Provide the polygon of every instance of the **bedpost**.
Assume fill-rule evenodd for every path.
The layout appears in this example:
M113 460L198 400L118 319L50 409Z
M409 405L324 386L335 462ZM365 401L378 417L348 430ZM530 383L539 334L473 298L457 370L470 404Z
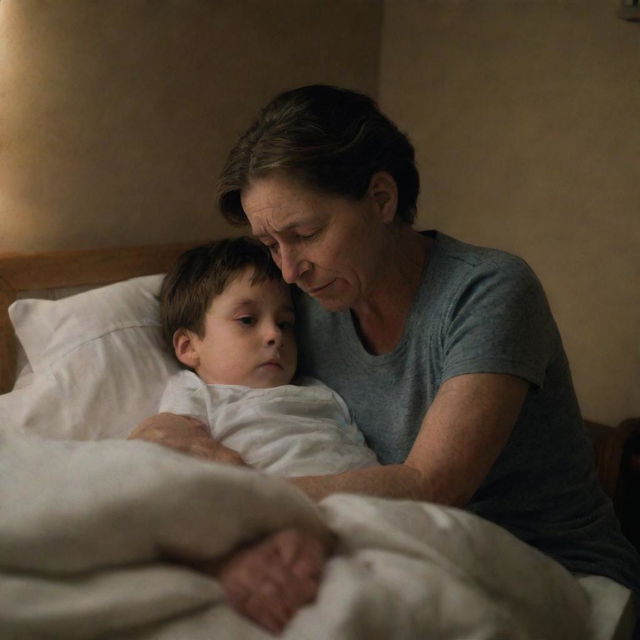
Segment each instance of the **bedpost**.
M3 356L0 359L0 394L6 393L11 390L14 382L16 357L16 349L14 333L8 314L8 307L15 299L15 293L0 275L0 352Z
M601 485L612 501L623 531L632 543L640 549L640 491L640 418L634 418L623 421L618 427L611 427L585 420L585 424L593 445L597 475Z

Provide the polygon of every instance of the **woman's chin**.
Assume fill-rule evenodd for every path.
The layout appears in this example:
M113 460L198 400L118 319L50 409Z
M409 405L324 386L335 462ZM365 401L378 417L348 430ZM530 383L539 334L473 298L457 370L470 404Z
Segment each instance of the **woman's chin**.
M350 305L346 302L341 300L318 300L318 303L326 310L332 312L341 312L350 309Z
M351 303L353 302L346 292L341 292L338 287L336 281L330 286L316 293L307 293L322 306L325 310L335 312L348 310L352 305Z

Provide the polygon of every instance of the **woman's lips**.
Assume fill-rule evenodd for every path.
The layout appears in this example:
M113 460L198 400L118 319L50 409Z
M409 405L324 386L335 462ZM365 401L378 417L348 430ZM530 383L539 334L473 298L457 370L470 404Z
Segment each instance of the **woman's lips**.
M324 290L333 284L336 280L335 279L326 284L319 287L308 289L305 290L306 293L310 295L316 295Z

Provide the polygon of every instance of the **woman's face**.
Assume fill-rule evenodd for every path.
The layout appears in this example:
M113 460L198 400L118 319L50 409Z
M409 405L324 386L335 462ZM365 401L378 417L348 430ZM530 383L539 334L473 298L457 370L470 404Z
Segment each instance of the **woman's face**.
M375 292L384 264L384 250L387 242L388 228L395 214L396 198L395 182L387 173L374 174L369 190L361 200L355 201L314 191L280 174L271 175L253 182L241 195L242 205L251 226L253 235L269 248L286 281L292 283L316 299L325 308L332 311L357 308Z

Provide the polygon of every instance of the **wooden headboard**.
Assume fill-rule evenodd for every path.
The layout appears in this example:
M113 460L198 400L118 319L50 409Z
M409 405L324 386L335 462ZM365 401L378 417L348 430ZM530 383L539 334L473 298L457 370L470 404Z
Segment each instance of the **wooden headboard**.
M20 293L39 290L90 285L99 286L138 276L165 272L181 253L197 243L176 243L162 245L107 249L83 250L25 254L0 254L0 393L8 392L12 388L15 374L16 348L14 332L10 323L7 309Z
M165 272L181 253L197 243L182 243L150 246L27 254L0 254L0 393L8 392L12 388L15 375L16 347L14 333L6 310L20 293L49 289L93 285L98 286L133 277ZM636 522L635 503L638 499L638 473L634 476L633 466L640 437L640 417L623 422L617 429L586 420L585 425L593 441L598 476L605 491L611 498L626 530L632 529L638 537L634 542L640 546L640 527Z

